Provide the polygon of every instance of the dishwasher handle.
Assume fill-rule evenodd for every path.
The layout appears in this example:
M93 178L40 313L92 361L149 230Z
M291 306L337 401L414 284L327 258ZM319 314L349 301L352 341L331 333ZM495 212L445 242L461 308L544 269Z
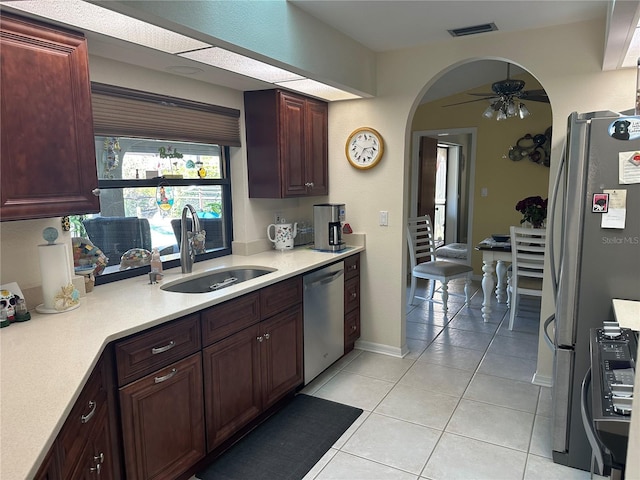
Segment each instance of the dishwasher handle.
M304 284L305 289L315 288L315 287L331 283L337 279L344 274L344 270L343 269L324 276L312 282L306 283Z

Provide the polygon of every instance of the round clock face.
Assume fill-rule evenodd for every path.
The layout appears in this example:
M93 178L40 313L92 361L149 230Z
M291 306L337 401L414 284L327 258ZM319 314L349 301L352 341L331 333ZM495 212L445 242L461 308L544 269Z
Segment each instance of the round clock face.
M350 135L346 143L346 155L350 163L355 167L361 169L368 169L374 167L380 160L383 154L384 148L383 140L380 134L375 130L371 128L359 128Z

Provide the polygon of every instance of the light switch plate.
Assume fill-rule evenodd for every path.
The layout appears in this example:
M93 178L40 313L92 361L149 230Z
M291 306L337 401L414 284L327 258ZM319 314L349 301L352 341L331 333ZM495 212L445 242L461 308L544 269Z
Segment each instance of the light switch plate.
M379 214L379 225L382 226L388 226L388 211L380 211Z

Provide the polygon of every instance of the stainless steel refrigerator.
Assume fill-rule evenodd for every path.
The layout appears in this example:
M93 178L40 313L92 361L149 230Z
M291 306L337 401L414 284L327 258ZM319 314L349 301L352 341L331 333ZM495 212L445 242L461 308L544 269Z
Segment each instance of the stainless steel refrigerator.
M549 222L549 236L562 238L552 249L550 257L553 268L552 277L556 300L555 317L546 322L545 331L550 333L548 339L554 350L553 419L552 429L554 462L585 470L590 470L591 449L582 425L580 410L581 382L590 365L589 344L590 328L601 327L604 320L613 320L612 298L640 300L640 183L625 183L640 175L640 118L609 112L596 112L585 114L574 113L569 117L567 140L549 211L555 212ZM623 228L603 228L603 222L621 227L618 204L622 194L626 194L626 211ZM601 194L605 191L611 191L608 199Z

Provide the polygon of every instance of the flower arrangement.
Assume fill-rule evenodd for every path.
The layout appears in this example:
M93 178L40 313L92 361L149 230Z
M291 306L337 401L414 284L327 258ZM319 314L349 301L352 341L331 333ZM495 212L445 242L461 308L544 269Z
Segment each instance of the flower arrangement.
M535 228L540 228L542 227L547 216L547 207L548 199L543 199L539 196L530 196L521 200L516 204L515 208L518 212L522 213L523 217L520 221L521 224L528 222Z

